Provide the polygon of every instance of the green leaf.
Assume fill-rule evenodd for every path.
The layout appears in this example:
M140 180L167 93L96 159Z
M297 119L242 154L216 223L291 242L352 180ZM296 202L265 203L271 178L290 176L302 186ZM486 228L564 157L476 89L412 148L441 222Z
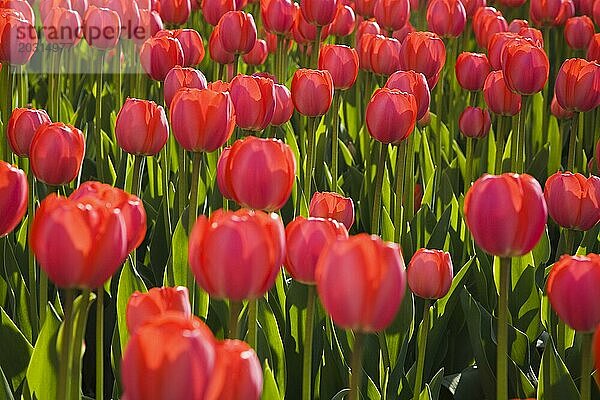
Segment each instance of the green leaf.
M7 380L9 380L13 389L18 388L21 384L26 375L27 367L29 363L33 349L30 343L6 313L2 307L0 307L0 342L5 349L10 349L10 351L4 351L0 352L0 367Z
M14 400L10 386L4 373L0 367L0 397L4 400Z
M265 360L263 366L263 390L261 398L263 400L279 400L280 398L279 393L273 372L269 365L268 360Z
M286 388L286 377L287 373L286 368L286 361L283 343L278 325L270 306L264 298L261 298L258 302L258 319L259 325L267 340L270 353L273 356L272 361L278 388L281 398L285 398Z
M577 388L564 363L560 358L557 353L551 338L547 342L543 355L540 368L537 399L542 400L549 400L578 399L579 395Z
M126 308L130 295L136 291L147 292L147 288L141 278L131 265L128 259L123 266L119 279L117 297L117 308L119 335L121 347L121 351L124 351L129 335L126 324Z

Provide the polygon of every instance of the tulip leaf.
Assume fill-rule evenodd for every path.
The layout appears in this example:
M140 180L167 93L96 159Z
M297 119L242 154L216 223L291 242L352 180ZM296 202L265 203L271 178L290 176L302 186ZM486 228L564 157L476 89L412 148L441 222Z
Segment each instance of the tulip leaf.
M127 259L127 260L123 266L119 279L117 295L117 308L119 335L119 339L121 347L121 351L123 352L126 346L129 336L126 324L126 308L130 295L136 291L147 292L147 289L143 281Z
M0 352L0 368L2 369L4 376L9 382L13 390L19 387L25 377L27 369L33 350L31 344L6 313L4 309L0 306L0 342L5 349L10 349L10 351L4 351Z
M549 116L548 131L548 137L549 153L547 169L546 171L548 175L552 174L559 170L561 166L562 145L562 141L560 132L559 123L556 118L552 115Z
M6 377L1 367L0 368L0 398L4 399L5 400L14 400L14 398L10 387Z
M579 395L577 388L564 363L557 353L551 338L547 342L542 357L540 368L537 399L542 400L547 400L578 399Z
M278 400L282 398L279 393L273 372L269 365L268 359L265 359L263 366L263 389L261 399L264 400Z
M270 358L274 368L277 384L281 397L284 398L286 391L286 378L287 374L286 367L286 361L283 343L278 325L271 308L267 301L262 297L258 302L258 319L259 325L267 340L267 344L270 352L273 357Z

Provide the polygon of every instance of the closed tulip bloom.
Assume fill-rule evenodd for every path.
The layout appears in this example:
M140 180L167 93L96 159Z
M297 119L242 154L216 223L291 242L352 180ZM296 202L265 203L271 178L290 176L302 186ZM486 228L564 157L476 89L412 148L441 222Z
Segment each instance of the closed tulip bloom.
M400 30L407 22L410 15L410 4L409 0L375 0L374 9L373 11L375 19L382 29L389 31Z
M356 13L362 17L366 20L374 16L374 12L375 0L356 0L355 3L355 7Z
M47 42L53 44L57 44L63 46L74 46L82 39L82 19L77 11L60 8L52 8L49 12L44 21L43 28L45 37Z
M346 5L339 5L336 14L332 23L330 33L335 36L340 37L344 37L350 35L354 30L356 23L356 18L354 10L350 6Z
M478 107L467 106L461 114L459 118L459 128L461 133L467 137L476 138L483 138L487 136L491 127L491 119L488 111Z
M568 172L558 172L549 177L545 184L544 194L550 216L560 226L566 228L587 231L596 225L600 220L600 178L592 176L586 179L582 174Z
M291 93L287 87L283 85L279 84L275 84L275 96L276 94L275 109L271 123L271 125L276 126L282 125L290 120L293 114L294 110L294 105L291 98Z
M402 44L409 33L414 32L416 31L414 27L410 24L410 20L399 30L397 30L392 33L392 37L397 40Z
M233 195L230 191L227 180L226 173L226 169L231 148L230 146L222 149L222 150L217 162L217 173L216 179L219 190L225 199L233 200Z
M155 36L146 40L142 46L140 52L140 62L146 73L153 79L159 81L164 81L167 74L172 68L178 65L182 66L184 62L184 55L183 50L179 41L173 38L164 36Z
M429 109L430 103L430 93L426 78L423 74L411 70L409 71L398 71L390 75L385 85L386 88L398 90L412 94L415 98L417 105L417 120L423 118Z
M0 0L0 9L11 9L15 11L20 12L26 21L35 26L35 15L31 5L30 5L28 1L24 0Z
M164 83L164 97L166 105L170 107L172 101L177 91L182 88L204 89L207 88L207 82L206 78L201 71L187 67L176 66L172 69L171 69L165 78Z
M305 19L311 24L319 26L323 26L328 25L333 22L337 9L338 0L300 0L300 10Z
M400 55L401 45L399 41L393 38L378 35L373 38L369 48L370 56L370 65L373 73L388 76L400 69Z
M463 5L460 0L431 0L427 9L427 22L429 30L443 37L458 37L464 30L466 23L466 12Z
M532 20L538 25L548 26L553 25L555 21L558 17L561 9L561 0L532 0L530 3L530 8L529 13Z
M168 398L173 400L200 399L206 398L212 381L216 363L216 341L210 329L197 317L190 318L179 313L169 313L152 320L140 327L127 343L121 364L121 372L124 394L128 400L156 400Z
M128 0L106 0L105 7L114 11L119 15L122 29L122 36L129 39L133 39L136 35L136 31L139 29L140 17L138 4L134 1Z
M246 343L239 340L231 340L227 339L218 343L216 348L217 352L216 363L209 392L207 396L207 400L258 400L262 392L263 384L263 374L260 362L254 350Z
M561 0L561 6L560 11L557 17L552 24L555 26L563 26L569 18L575 16L575 3L571 0ZM542 25L534 20L533 21L538 25Z
M177 287L155 287L150 289L147 293L143 293L136 291L129 297L126 308L126 322L129 333L133 335L144 325L168 313L178 313L187 318L192 318L191 306L189 300L188 288L181 286Z
M499 115L512 116L518 114L521 108L521 96L511 91L507 86L502 71L492 71L485 80L483 91L485 103L492 112Z
M299 113L306 116L314 117L326 114L330 107L332 102L334 89L333 82L331 75L328 71L304 69L298 69L295 73L291 83L291 92L293 104Z
M269 211L275 211L281 209L287 201L291 193L295 178L296 164L294 156L289 146L279 140L271 139L263 139L250 136L237 141L231 146L223 172L225 186L221 193L229 193L235 201L245 207Z
M586 54L586 59L589 61L593 61L600 62L600 33L596 34L594 34L589 43Z
M508 26L508 32L515 33L519 33L519 31L523 28L529 28L529 23L527 20L521 19L513 19Z
M197 65L201 63L205 55L203 41L199 33L193 29L179 29L174 32L174 37L180 42L183 53L183 62L182 66L188 67Z
M243 55L243 60L246 64L256 66L264 64L266 60L268 55L267 42L262 39L258 39L252 49L249 53Z
M404 70L412 70L423 73L427 79L430 89L434 88L440 72L445 64L446 56L446 50L443 42L436 34L429 32L413 32L408 34L402 45L400 53L400 67Z
M115 135L117 140L117 144L125 151L131 154L152 156L158 154L165 144L168 138L169 129L165 112L162 106L158 106L155 102L151 101L128 98L123 105L117 116L115 127Z
M312 217L306 218L299 216L287 225L285 230L286 236L286 254L285 267L294 279L300 282L311 285L315 283L315 270L320 256L327 245L336 240L343 240L348 238L347 230L343 224L331 219L316 218Z
M542 190L538 182L531 175L506 173L496 176L485 174L474 183L468 191L465 198L464 209L466 222L478 246L488 253L500 257L510 257L521 256L532 250L539 241L544 230L547 218L547 209Z
M508 43L521 38L520 34L508 32L498 32L493 35L488 42L487 49L487 53L490 65L492 70L502 70L502 64L505 47Z
M462 2L466 12L467 18L471 19L480 8L484 8L486 5L486 0L463 0Z
M103 50L108 50L115 47L120 37L121 29L121 22L119 16L115 11L105 8L99 8L95 6L90 6L85 14L83 26L84 36L90 46Z
M569 111L582 112L587 112L597 107L600 103L600 67L597 63L588 61L581 59L568 59L563 62L558 72L555 83L555 93L558 103L565 109Z
M272 119L275 108L275 93L274 84L271 79L253 76L243 75L238 75L231 80L229 92L234 105L236 117L236 123L240 128L248 130L259 131L264 129L268 126Z
M375 35L382 34L382 30L375 20L364 20L359 22L357 28L355 37L357 46L357 48L361 38L364 34L371 34Z
M336 192L315 192L312 197L309 207L309 213L310 217L315 217L335 220L343 224L348 231L351 228L354 222L355 213L353 200L349 197L344 197Z
M183 88L176 93L171 104L170 117L174 137L180 145L188 151L197 152L212 152L224 145L231 135L235 126L236 117L233 103L228 92L218 92L208 89L191 89ZM195 118L189 118L191 114Z
M0 63L14 65L23 65L28 63L37 47L38 39L36 30L30 21L26 20L24 15L17 11L3 8L0 12L0 36L2 39L0 42Z
M212 30L209 40L209 50L211 59L216 62L220 64L232 64L235 58L235 55L224 50L220 38L221 33L218 25Z
M502 16L501 12L497 11L491 7L481 7L476 13L473 18L473 30L478 46L485 49L488 45L489 41L493 35L499 32L504 32L508 30L508 25L506 19ZM489 9L494 11L485 11Z
M67 198L51 194L42 201L35 214L30 233L30 246L42 269L59 288L81 288L94 289L100 286L113 275L125 259L127 254L127 236L125 222L118 209L110 208L99 202L88 204L83 204Z
M361 36L357 43L356 49L359 57L359 69L367 71L372 72L371 61L371 51L372 45L376 37L381 35L366 33Z
M547 294L553 309L564 322L578 332L590 332L596 329L600 321L600 308L597 301L597 290L600 284L600 256L596 254L589 254L585 256L574 256L564 255L554 265L549 274L546 288Z
M291 32L294 22L294 18L296 11L293 1L289 0L260 0L261 18L266 31L278 34L286 34Z
M236 10L235 4L235 0L202 0L201 5L202 13L205 19L210 25L215 26L217 25L221 17L227 12Z
M558 119L569 119L574 117L575 113L572 111L567 110L560 105L556 99L556 95L555 93L551 102L551 107L550 107L552 115L553 115Z
M542 48L544 47L543 37L543 33L538 29L531 27L523 27L518 33L522 38L529 39L536 46Z
M189 244L189 260L192 271L199 285L213 297L238 301L262 297L273 285L284 259L285 245L285 236L283 224L279 216L273 213L269 214L259 211L241 209L235 212L218 210L209 217L200 216L193 227Z
M162 19L157 11L155 11L140 9L140 29L134 31L134 35L133 39L137 45L141 46L147 39L155 35L164 28Z
M522 95L532 95L542 90L548 80L549 70L549 61L544 49L531 44L527 42L521 42L517 44L506 44L503 56L503 71L506 81L507 86L513 91Z
M415 252L407 268L406 274L409 288L416 295L422 298L429 299L439 299L445 296L448 292L451 286L453 277L453 267L451 258L449 253L439 250L431 250L422 248Z
M31 142L36 131L39 127L45 123L51 123L50 119L46 111L42 109L15 108L12 112L8 122L7 130L6 130L8 142L13 152L20 157L28 157L30 148Z
M190 15L191 11L191 5L190 0L161 0L160 4L160 8L159 12L162 20L166 23L176 25L176 26L184 24L188 19Z
M345 240L335 241L326 246L318 262L316 273L316 281L319 297L325 309L336 324L343 328L361 332L376 332L384 330L393 320L404 297L406 286L406 279L401 252L397 244L382 241L379 237L362 233Z
M10 233L19 223L23 218L27 210L28 190L28 184L26 175L22 170L3 161L0 161L0 237L3 237Z
M485 54L462 52L457 58L455 65L455 72L458 83L463 89L473 91L479 91L483 89L485 81L490 71L490 64Z
M244 54L250 52L254 46L257 39L257 30L252 15L241 11L230 11L223 15L218 24L220 32L218 36L224 50L229 53L236 54Z
M414 129L416 123L417 111L417 104L414 95L394 89L383 88L376 90L366 108L366 124L370 135L375 139L385 144L398 144L409 137Z
M324 45L320 51L318 64L320 70L327 70L331 75L335 89L341 90L345 90L351 87L356 80L358 72L358 55L356 50L347 46L337 45Z
M208 84L208 89L218 92L228 92L229 90L229 82L225 82L221 80L216 80L218 81L210 82Z
M82 132L73 126L60 123L42 124L34 134L31 144L29 154L32 171L37 179L47 184L56 186L67 184L77 177L82 164L85 151L85 140Z

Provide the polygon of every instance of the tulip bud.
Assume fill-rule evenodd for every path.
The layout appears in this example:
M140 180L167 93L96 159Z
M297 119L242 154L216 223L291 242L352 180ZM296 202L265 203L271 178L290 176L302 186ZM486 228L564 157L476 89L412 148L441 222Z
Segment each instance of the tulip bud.
M502 68L506 81L507 86L513 91L522 95L532 95L542 90L548 80L549 70L549 61L547 56L543 49L526 42L512 44L507 44L503 53Z
M227 12L236 10L235 1L233 0L202 0L202 6L201 4L202 13L206 21L213 27L217 25L221 17Z
M459 128L461 133L467 137L474 138L483 138L487 136L491 127L491 119L488 111L481 108L468 106L461 114L459 118Z
M191 68L185 68L180 66L176 66L172 69L171 69L165 78L164 83L164 97L166 105L170 107L172 101L177 91L182 88L199 89L203 89L207 88L207 81L204 75L198 70Z
M229 92L234 105L236 117L236 124L243 129L255 131L260 131L264 129L268 126L272 119L275 108L275 93L273 80L266 78L244 75L238 75L231 80Z
M168 138L168 125L166 115L162 107L151 101L128 98L123 105L117 116L115 127L115 135L119 146L126 152L131 154L152 156L158 154L165 144Z
M409 0L375 0L373 13L378 24L386 31L392 31L401 29L407 22L410 15L410 5Z
M370 34L377 35L382 34L382 30L375 20L362 20L358 25L356 32L356 42L357 46L360 41L361 37L366 34Z
M406 275L404 269L404 262L398 245L382 241L379 237L362 233L345 240L331 242L323 251L318 263L315 275L318 293L324 307L335 323L343 328L361 332L376 332L384 330L393 320L403 299L406 288Z
M326 114L332 103L334 88L331 74L327 71L304 69L300 69L295 72L291 85L291 90L292 100L297 111L303 115L314 117Z
M162 20L168 24L170 24L178 26L186 23L190 15L191 11L191 5L190 0L161 0L160 4L160 8L159 12Z
M208 218L202 215L195 223L189 240L189 263L198 284L212 296L237 301L262 297L273 285L284 259L285 239L284 228L280 217L275 213L267 214L261 211L251 211L247 209L241 209L235 212L219 210L215 212Z
M490 254L501 257L510 257L521 256L532 250L540 239L545 227L547 216L547 210L540 185L534 178L526 174L522 175L507 173L502 175L496 176L485 174L475 182L467 192L464 205L465 219L477 245Z
M23 65L29 62L37 47L38 40L37 33L34 26L19 12L14 10L2 9L0 12L0 39L0 63L4 64L7 63L13 65Z
M421 248L415 252L408 266L406 273L409 288L414 294L422 298L429 299L439 299L445 296L448 292L451 286L453 277L453 267L451 258L449 253L439 250L430 250Z
M502 65L505 46L510 42L517 39L521 38L520 34L508 32L498 32L491 36L488 42L487 48L487 52L490 66L492 70L502 70Z
M211 59L216 62L220 64L233 64L235 57L235 55L224 50L220 38L220 30L218 24L212 31L209 40L209 50Z
M585 256L574 256L564 255L554 265L549 273L546 290L552 307L561 319L574 330L581 332L592 332L600 322L600 308L597 301L597 289L600 284L600 257L596 254L589 254Z
M299 215L291 222L287 226L285 230L286 236L286 254L285 267L294 279L300 282L311 285L315 283L315 270L320 256L323 252L323 249L333 241L347 239L348 235L347 231L344 225L334 220L330 219L317 218L311 217L307 219Z
M26 175L23 171L3 161L0 161L0 238L8 235L19 223L23 218L27 210L28 190L28 184Z
M355 7L356 13L362 17L366 20L373 17L374 16L374 12L375 0L356 0L355 3Z
M8 122L7 131L7 139L12 151L17 155L21 157L28 157L30 148L31 142L36 131L41 125L51 122L49 117L45 110L39 109L17 108L13 110Z
M575 15L575 3L571 0L561 0L560 9L559 13L557 17L553 22L552 25L557 26L561 26L565 24L567 20ZM541 25L539 22L532 19L537 25Z
M356 17L353 9L349 6L340 4L337 9L334 19L331 25L331 34L338 37L344 37L350 35L354 30L356 21Z
M423 118L429 109L430 103L430 93L426 78L422 73L415 72L411 70L412 71L398 71L390 75L385 85L386 88L398 90L412 94L415 98L417 105L417 120Z
M43 27L45 38L48 43L61 45L66 47L78 44L82 37L82 21L80 15L75 11L62 8L52 8L44 20Z
M135 1L127 0L107 0L105 6L107 8L117 12L121 24L122 32L122 36L129 39L133 39L137 35L140 22L140 17L138 5Z
M327 70L331 75L335 89L345 90L351 87L357 78L359 61L357 51L347 46L337 45L324 45L320 51L318 64L320 70Z
M249 53L243 55L242 59L246 64L256 66L264 64L266 60L268 55L267 42L262 39L258 39L252 49Z
M383 88L376 90L366 108L366 124L370 135L375 139L385 144L398 144L409 137L414 129L416 123L417 111L417 105L414 95L394 89Z
M376 74L388 76L400 69L400 55L401 45L399 41L395 39L377 35L372 40L369 47L370 57L370 62L371 70Z
M563 62L558 72L555 83L555 95L558 102L563 108L569 111L582 112L587 112L597 107L600 103L600 67L597 63L588 61L581 59L568 59Z
M121 24L119 16L115 11L105 8L98 8L95 6L90 6L85 14L83 27L84 33L84 37L90 46L103 50L108 50L114 48L118 42L121 31Z
M558 17L561 9L561 0L532 0L530 3L530 11L529 9L530 16L536 25L541 25L546 26L553 25L555 21Z
M311 200L309 207L309 213L310 217L315 217L335 220L341 223L349 230L352 226L354 222L354 207L353 200L349 197L345 197L333 192L315 192Z
M400 66L402 70L412 70L423 73L427 79L430 89L433 89L439 77L439 74L445 64L446 56L446 50L443 42L436 34L429 32L413 32L408 34L402 45L400 53Z
M314 25L321 26L329 25L334 19L337 8L337 0L301 0L300 5L300 10L306 21Z
M134 33L134 37L133 39L138 46L140 46L149 38L155 35L164 28L163 26L163 22L158 12L144 9L140 9L140 20L138 29Z
M492 7L480 7L473 17L473 30L478 46L482 48L487 48L489 41L493 35L499 32L504 32L508 30L508 25L505 18L501 15L503 14Z
M183 53L183 67L188 67L197 65L201 63L205 55L204 45L200 35L195 29L179 29L174 32L174 37L178 40L181 45Z
M600 33L598 34L594 34L591 39L588 46L586 54L586 59L589 61L596 61L596 62L600 61Z
M290 32L294 23L295 8L294 3L290 0L263 0L260 2L261 10L261 18L266 31L278 34L286 34Z
M460 36L464 29L466 24L466 12L463 5L460 0L433 0L429 2L427 10L427 22L429 30L437 34L442 37L450 37L454 38Z
M485 54L462 52L457 58L455 65L455 72L458 83L463 89L473 91L478 91L482 90L486 79L490 71L490 64Z
M544 194L550 216L562 227L572 229L586 231L595 226L600 220L600 178L595 176L591 176L587 179L582 175L578 173L574 174L570 172L557 172L548 178L545 185Z
M251 14L248 14L241 11L230 11L223 15L218 24L220 30L218 37L224 50L229 53L236 54L244 54L250 52L254 46L257 39L257 31L254 20Z
M170 287L152 288L146 293L142 293L136 290L129 298L126 308L126 322L129 333L133 335L144 325L168 313L179 313L183 316L191 319L192 315L188 289L179 285L178 287Z
M521 108L521 95L512 92L507 86L502 71L492 71L487 77L485 81L483 91L485 102L489 109L494 113L499 115L512 116L518 114Z
M294 110L294 105L291 98L291 94L289 90L286 86L278 84L274 84L276 100L275 103L275 108L271 122L271 125L276 126L282 125L290 120Z
M184 55L183 50L179 41L173 38L164 36L155 36L146 40L142 46L140 52L140 62L146 73L153 79L159 81L163 81L170 70L177 65L182 66L184 62Z

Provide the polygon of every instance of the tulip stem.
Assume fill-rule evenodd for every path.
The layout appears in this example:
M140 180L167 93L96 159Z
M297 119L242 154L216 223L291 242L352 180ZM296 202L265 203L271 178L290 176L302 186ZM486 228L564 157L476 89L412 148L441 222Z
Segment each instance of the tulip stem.
M60 399L70 400L70 378L71 374L69 370L71 365L71 358L70 354L71 342L71 317L74 293L74 289L66 289L65 292L64 305L63 309L64 313L60 354L59 379L57 393L57 398Z
M497 394L496 399L500 400L508 399L508 295L510 283L511 271L511 258L502 257L500 260L500 294L498 306L497 361Z
M339 115L341 100L341 93L337 91L334 94L332 113L332 164L331 168L332 180L332 191L338 193L338 147L339 126L340 120Z
M434 189L432 201L432 211L437 215L436 208L437 210L439 187L441 182L442 166L442 127L441 116L444 112L444 101L443 90L445 74L445 68L441 68L439 84L437 85L436 102L436 153L435 167L436 169L434 179Z
M2 102L2 119L4 131L0 139L2 147L2 160L10 161L10 151L8 145L6 134L8 123L12 109L12 81L10 71L11 67L9 63L2 63L2 67L0 71L1 78L0 83L4 94Z
M314 167L314 159L316 136L316 132L318 125L318 117L308 117L308 137L307 150L306 165L304 181L304 193L307 204L310 200L311 196L311 189L312 179Z
M312 393L312 388L311 384L312 380L312 354L313 350L312 346L313 342L314 317L315 305L315 290L313 285L309 285L307 288L307 300L304 338L303 351L303 400L310 400L313 398Z
M312 58L311 67L314 69L318 69L318 64L320 48L321 34L323 27L321 26L317 26L316 28L317 32L312 51L311 58Z
M375 146L379 148L379 158L376 167L376 175L374 185L374 197L371 226L371 233L375 235L379 235L380 224L381 204L382 202L381 195L385 165L388 150L387 145L377 141Z
M239 315L241 311L242 307L242 303L238 301L230 300L229 305L229 332L228 337L231 339L238 339L238 323Z
M76 319L72 318L75 324L71 341L71 354L69 370L74 371L72 374L77 380L70 385L70 399L81 399L81 374L82 348L86 327L90 301L94 298L88 289L82 291L81 298L81 304L78 308L79 312Z
M33 343L35 343L38 333L42 326L38 319L38 314L37 307L38 309L37 286L36 275L37 275L35 259L33 251L29 250L28 255L29 294L31 318L32 334ZM30 192L28 199L28 209L27 213L28 217L28 232L30 235L35 209L35 199L34 184L35 180L32 169L30 163L27 171L28 181ZM40 313L42 307L46 305L40 304Z
M583 165L583 161L581 160L581 156L583 152L584 132L584 120L585 114L580 112L577 116L578 118L578 139L576 145L576 150L574 158L574 163L577 164L578 158L580 162L579 166L583 168L579 171L585 171L585 165ZM574 167L574 173L579 169Z
M141 175L143 170L143 166L144 156L138 155L134 155L134 163L132 176L131 193L132 193L139 197L141 192L141 186L140 188L141 180Z
M592 334L587 332L582 334L581 361L581 389L580 387L581 400L590 400L591 396L591 383L592 361Z
M473 152L473 138L469 137L466 140L466 145L465 168L465 177L464 192L466 193L470 186L472 181L472 174Z
M431 301L425 298L424 303L423 319L422 320L420 334L418 340L418 353L416 375L413 396L413 400L419 400L421 391L423 376L424 365L429 325Z
M186 169L187 163L186 150L182 146L178 146L178 181L179 193L178 200L179 215L182 216L185 208L186 198L185 193L188 193L187 184L187 176Z
M253 349L257 350L258 346L257 339L257 313L258 299L250 299L248 302L248 338L247 342Z
M350 383L350 391L349 400L360 400L360 390L362 374L362 364L363 348L364 338L363 334L359 332L355 332L355 337L352 356L351 370Z
M96 400L104 400L104 320L104 287L100 286L97 291L96 310Z
M403 199L406 199L405 215L404 220L405 221L404 225L412 221L414 214L414 196L415 176L414 172L415 152L415 144L414 131L406 140L407 144L406 156L405 179Z
M104 182L104 170L103 165L104 161L104 150L102 144L101 118L102 106L103 73L103 68L105 60L105 52L101 51L101 58L100 71L97 76L95 88L95 122L94 126L95 130L94 134L96 149L96 165L98 177L101 182Z
M569 149L567 166L567 170L572 171L570 172L575 172L575 163L576 141L576 136L577 134L576 129L576 125L578 122L578 113L575 113L571 120L571 124L569 132L570 137L569 138Z
M407 145L407 141L402 141L398 146L396 158L396 191L394 217L394 230L395 236L394 241L399 244L404 233L404 212L403 208L404 192L404 181L406 177L404 170L406 158Z
M504 128L506 117L500 115L498 117L495 135L496 143L496 147L495 168L494 170L496 174L501 174L503 171L502 166L502 162L504 150L504 145L505 135Z
M198 198L198 190L200 175L200 170L202 159L202 152L194 152L193 155L192 178L190 193L190 203L188 211L188 238L191 236L192 230L197 218ZM187 281L186 285L191 295L191 302L192 308L193 310L196 298L196 291L194 287L194 279L190 266L187 270Z

